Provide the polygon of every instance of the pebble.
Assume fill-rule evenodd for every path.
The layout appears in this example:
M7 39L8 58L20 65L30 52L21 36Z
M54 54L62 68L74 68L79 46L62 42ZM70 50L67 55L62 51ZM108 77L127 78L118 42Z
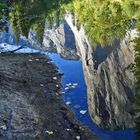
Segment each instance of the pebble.
M80 140L80 136L76 136L76 139L79 140Z
M45 133L47 133L49 135L53 135L54 133L55 132L46 130Z
M27 61L31 62L34 60L30 59Z
M53 80L57 80L57 77L53 77Z
M70 88L66 87L65 90L68 90Z
M73 84L71 83L67 84L65 85L67 86L71 86Z
M69 128L65 129L67 131L71 131L71 129L67 129Z
M78 86L78 83L73 83L74 86Z
M45 85L41 84L39 85L43 87Z
M78 86L78 83L70 83L66 84L66 86L65 90L66 90L70 89L75 88Z
M0 129L5 130L7 129L6 125L2 125L1 127L0 125Z
M65 103L68 105L70 105L72 103L69 101Z
M46 63L49 63L47 64L54 63L54 61L50 61Z
M87 111L88 110L81 110L80 113L84 115Z

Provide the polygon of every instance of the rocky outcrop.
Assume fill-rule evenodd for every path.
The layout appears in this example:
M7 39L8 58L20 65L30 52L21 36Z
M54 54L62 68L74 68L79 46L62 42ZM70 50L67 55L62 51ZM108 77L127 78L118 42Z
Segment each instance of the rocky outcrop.
M133 101L134 96L135 82L135 78L133 73L127 67L134 63L134 51L133 44L131 41L135 35L136 31L134 30L128 32L124 40L122 41L115 40L112 46L114 47L108 46L106 48L102 48L99 46L92 46L82 27L79 31L76 26L73 25L73 19L72 15L68 15L65 17L67 22L62 22L59 28L48 29L47 24L46 25L44 36L43 43L41 46L37 41L37 38L35 33L31 31L29 34L29 41L32 46L40 49L47 50L51 52L56 52L66 59L78 59L77 51L82 60L85 79L87 86L89 110L92 119L99 127L108 129L129 128L133 127L135 125L133 119L133 113L131 109ZM24 42L24 38L23 40L20 41ZM75 48L75 44L77 45Z
M79 57L77 54L77 51L75 43L75 39L73 33L70 28L68 24L67 23L63 21L58 28L54 27L51 30L48 26L46 22L44 33L43 42L41 46L37 41L37 38L35 33L32 30L29 34L29 39L32 45L33 46L37 47L42 50L46 50L50 52L55 52L63 57L63 58L68 59L76 60L80 58Z
M85 34L84 30L82 27L79 31L72 23L73 18L72 15L68 15L65 17L67 22L71 28L75 36L75 37L83 64L83 68L88 92L88 102L90 115L93 121L100 127L105 129L109 129L130 128L135 126L132 113L132 106L134 95L135 84L135 80L134 73L129 69L127 69L130 65L134 63L134 45L131 41L136 34L136 30L129 31L123 41L114 41L113 46L114 47L108 46L106 48L102 48L99 46L93 47Z
M0 116L0 139L3 140L74 140L78 139L89 140L93 140L98 139L96 135L85 127L80 124L75 118L74 114L66 105L60 96L61 88L61 75L57 68L47 56L38 54L12 54L4 53L0 55Z

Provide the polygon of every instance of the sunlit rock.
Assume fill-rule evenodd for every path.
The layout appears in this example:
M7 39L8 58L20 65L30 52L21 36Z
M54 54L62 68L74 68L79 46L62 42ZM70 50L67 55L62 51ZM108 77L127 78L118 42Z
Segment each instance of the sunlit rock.
M134 45L132 41L136 34L136 30L133 30L127 33L127 34L123 41L119 41L117 40L113 42L113 47L109 46L105 48L101 48L100 46L94 47L91 44L85 33L84 29L82 27L79 31L76 26L73 25L73 19L72 15L66 15L66 20L69 25L74 33L77 44L78 49L82 60L85 79L87 87L88 97L89 112L92 119L95 123L98 126L105 129L109 129L130 128L134 127L134 122L132 109L132 105L134 98L135 90L134 92L135 86L135 79L134 74L131 70L127 69L128 66L134 63Z

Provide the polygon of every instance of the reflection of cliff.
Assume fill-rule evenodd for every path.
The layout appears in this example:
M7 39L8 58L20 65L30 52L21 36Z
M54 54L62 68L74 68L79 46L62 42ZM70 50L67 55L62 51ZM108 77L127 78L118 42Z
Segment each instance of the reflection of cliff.
M134 81L135 83L134 74L129 70L125 68L132 63L134 63L134 52L132 42L130 42L131 37L134 35L135 31L131 31L121 43L117 41L113 43L114 48L108 47L103 49L99 46L94 48L89 44L91 44L85 34L83 29L78 30L72 23L72 17L67 15L66 20L74 33L80 52L87 86L88 93L88 97L89 111L92 118L95 123L99 126L103 128L112 129L125 128L129 128L134 126L133 118L131 110L134 94Z
M123 42L115 41L113 45L115 47L107 47L103 49L99 45L95 48L92 47L90 42L86 36L84 30L81 28L79 32L76 27L72 23L72 17L67 15L66 20L69 26L65 23L61 24L59 28L50 30L46 27L44 35L43 45L41 46L37 43L37 39L36 35L32 32L29 33L29 41L33 47L37 47L41 49L50 51L51 52L56 52L66 59L78 59L77 50L78 50L82 60L86 83L87 84L88 96L89 111L92 118L95 123L99 126L103 128L117 129L118 128L133 127L134 125L131 109L132 104L134 95L134 82L135 82L133 73L129 71L126 67L130 64L134 62L134 54L132 42L130 42L131 37L134 33L134 30L129 33ZM2 37L3 41L1 42L15 43L15 40L10 36L11 39L4 41L9 38L5 35L9 35L4 33L5 37ZM25 42L24 37L20 42ZM76 50L75 44L78 44Z
M46 23L46 25L44 34L43 43L41 47L40 47L39 43L38 45L35 45L38 43L36 42L37 38L36 35L32 32L30 32L29 37L30 41L31 41L33 46L39 46L38 47L44 50L46 50L50 52L55 52L57 53L66 59L79 59L79 57L78 57L76 48L75 43L75 39L73 33L68 25L69 24L67 24L63 22L58 28L49 29L47 25Z

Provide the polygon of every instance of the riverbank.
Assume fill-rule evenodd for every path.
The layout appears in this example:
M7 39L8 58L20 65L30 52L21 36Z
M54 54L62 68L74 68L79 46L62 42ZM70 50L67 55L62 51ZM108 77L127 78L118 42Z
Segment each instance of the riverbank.
M29 140L33 139L40 140L73 140L77 139L82 140L93 140L98 137L89 130L78 123L74 116L73 112L67 107L63 101L60 96L61 90L61 74L56 67L48 57L43 55L37 54L11 54L13 55L5 54L1 54L0 57L0 129L0 139L8 139L12 140L16 139L21 140L19 139L25 140L23 139Z

